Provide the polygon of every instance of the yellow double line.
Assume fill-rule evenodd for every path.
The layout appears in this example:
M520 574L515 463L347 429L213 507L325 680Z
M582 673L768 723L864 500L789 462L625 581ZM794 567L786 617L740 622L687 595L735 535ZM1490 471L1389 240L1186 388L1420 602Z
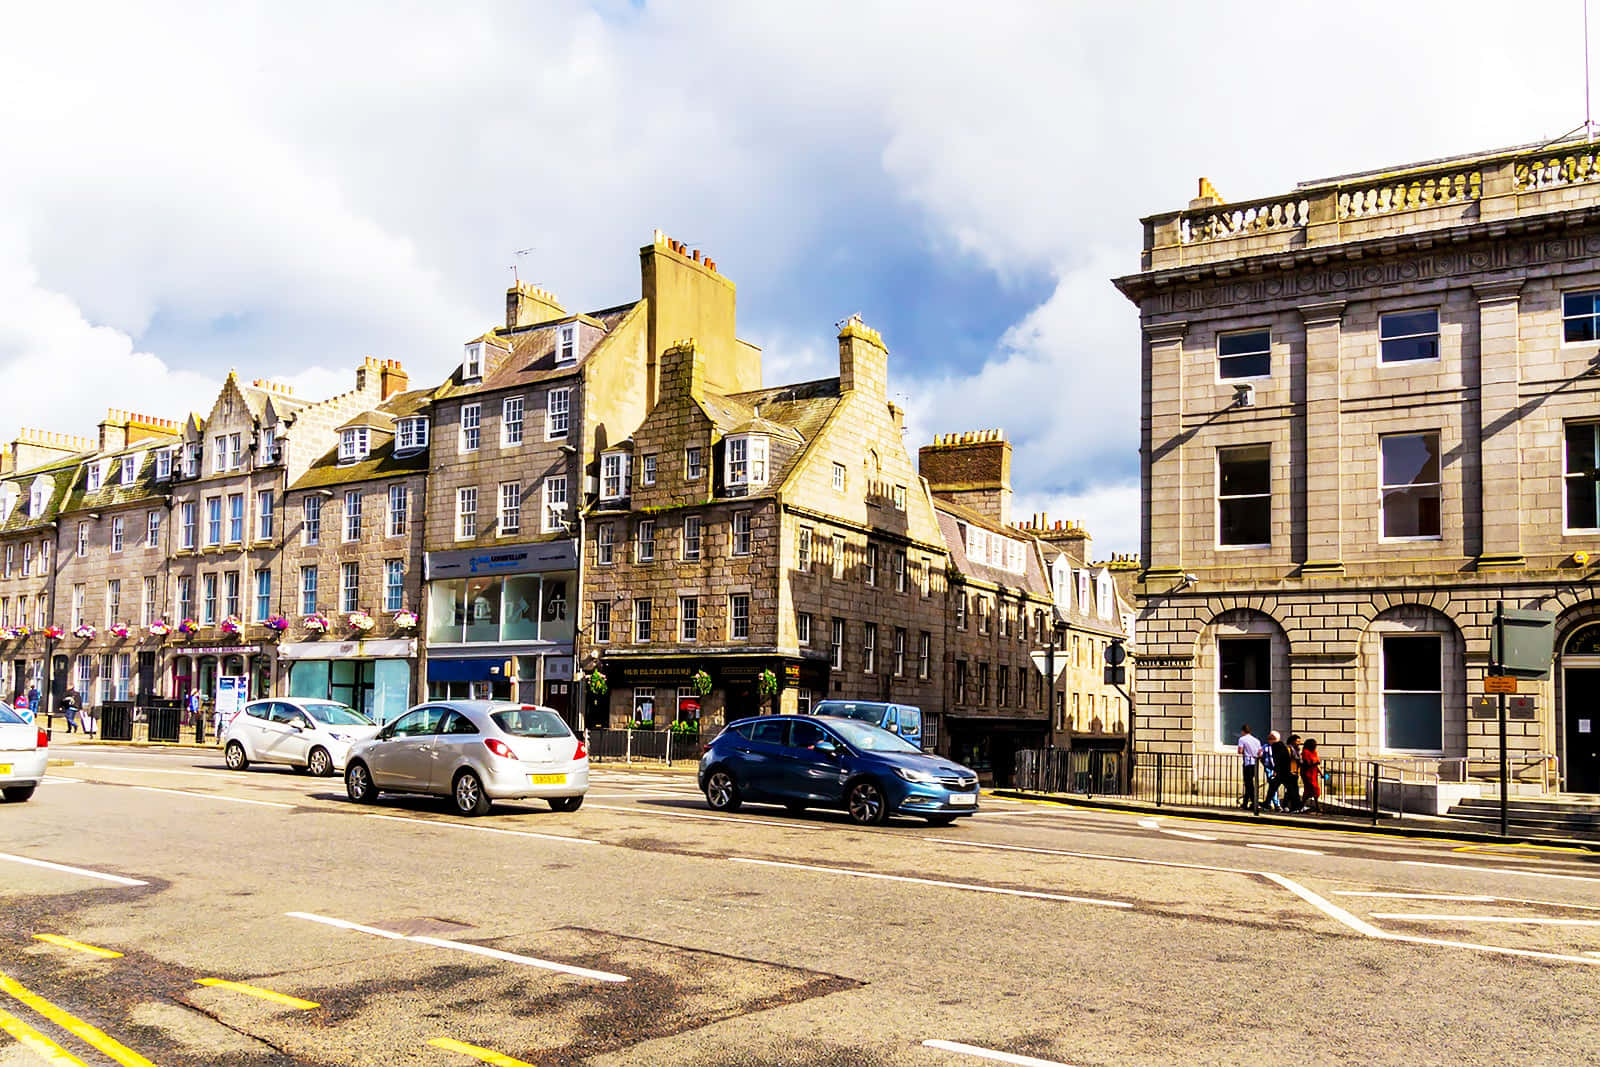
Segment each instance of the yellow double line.
M0 973L0 991L96 1049L123 1067L157 1067L153 1063L96 1028L34 993L7 975ZM46 1058L52 1064L70 1064L84 1067L83 1062L14 1016L0 1011L0 1028Z

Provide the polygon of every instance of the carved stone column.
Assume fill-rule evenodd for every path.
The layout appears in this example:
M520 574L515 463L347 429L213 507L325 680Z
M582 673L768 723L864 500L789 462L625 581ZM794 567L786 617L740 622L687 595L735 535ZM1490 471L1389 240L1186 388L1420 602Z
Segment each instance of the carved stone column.
M1305 501L1301 512L1305 526L1305 558L1302 562L1303 575L1342 573L1342 493L1341 460L1342 379L1340 355L1343 300L1299 306L1305 326L1305 454L1306 458Z

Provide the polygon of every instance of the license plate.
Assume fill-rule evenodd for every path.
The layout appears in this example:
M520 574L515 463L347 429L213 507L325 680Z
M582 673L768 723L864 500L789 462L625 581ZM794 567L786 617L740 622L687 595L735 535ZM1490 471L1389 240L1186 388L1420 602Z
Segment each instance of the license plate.
M550 785L565 784L567 775L563 774L529 774L530 784L537 785Z
M977 794L954 793L949 796L949 803L953 806L975 806L977 802Z
M13 765L8 763L6 764L0 764L0 775L4 775L7 776L11 774L13 770Z

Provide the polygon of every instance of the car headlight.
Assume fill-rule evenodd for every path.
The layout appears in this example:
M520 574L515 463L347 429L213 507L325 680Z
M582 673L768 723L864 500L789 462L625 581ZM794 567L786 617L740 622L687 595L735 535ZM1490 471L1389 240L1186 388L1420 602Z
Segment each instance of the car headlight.
M896 773L903 779L910 782L924 784L935 784L937 780L936 776L929 772L896 767Z

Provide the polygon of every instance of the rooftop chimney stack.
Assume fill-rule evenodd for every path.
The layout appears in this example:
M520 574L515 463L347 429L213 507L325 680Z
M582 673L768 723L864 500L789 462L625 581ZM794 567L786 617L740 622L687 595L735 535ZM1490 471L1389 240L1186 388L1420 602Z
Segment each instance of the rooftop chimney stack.
M1010 525L1010 506L1012 494L1009 477L1012 448L1000 428L953 434L937 435L932 443L919 449L919 472L927 481L933 494L952 503L973 509L992 521L1002 525Z
M866 325L859 314L854 314L847 319L839 334L840 391L864 390L874 397L887 398L887 350L878 331Z
M128 443L127 425L128 421L128 412L116 409L107 409L106 418L98 424L98 449L102 452L111 452L118 451L126 447Z
M519 282L506 291L506 325L508 329L548 322L567 317L568 313L553 293L526 282Z
M382 361L380 369L380 399L385 401L407 390L410 378L399 360L387 359Z

